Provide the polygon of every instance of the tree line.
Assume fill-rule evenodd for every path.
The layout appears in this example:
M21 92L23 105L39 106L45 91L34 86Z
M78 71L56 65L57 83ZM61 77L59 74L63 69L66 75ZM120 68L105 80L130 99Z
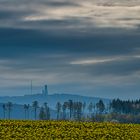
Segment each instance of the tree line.
M62 103L57 101L55 111L57 121L58 120L63 120L90 121L108 121L115 120L121 122L138 122L140 119L140 100L130 101L131 100L124 101L119 99L115 99L110 102L111 103L106 104L101 100L95 103L91 102L87 104L86 102L76 102L72 100L69 100ZM30 109L32 109L34 114L34 120L40 119L41 120L48 120L52 119L51 112L50 108L46 102L41 106L40 107L38 101L35 101L31 104L33 105L26 104L25 103L23 107L24 111L24 117L26 120L30 119ZM14 108L12 102L8 102L8 103L3 104L3 118L6 119L11 119L11 113Z
M39 104L38 101L35 101L31 104L33 105L28 104L24 104L23 106L24 112L24 116L25 120L31 119L30 118L29 113L30 115L30 109L33 109L34 113L34 119L36 120L38 117L37 110L39 109L40 110L40 114L39 114L40 116L39 117L42 118L41 114L42 116L42 112L43 110L44 114L45 112L47 117L44 119L48 119L49 113L50 115L50 110L48 106L47 107L47 103L44 103L44 106L40 107L39 108ZM7 102L9 103L5 103L2 105L3 111L3 118L6 119L11 119L11 114L13 110L14 109L13 104L12 102Z
M57 120L61 120L59 119L66 120L64 119L80 120L86 117L85 114L87 114L87 109L88 111L88 117L91 117L94 113L99 114L100 114L104 113L105 109L105 105L102 100L98 100L100 101L95 104L92 103L92 102L87 105L86 105L85 101L84 103L80 102L75 102L71 100L69 100L67 101L62 104L59 102L58 101L56 105L57 115Z
M127 114L138 115L140 112L140 100L131 101L129 100L124 101L119 99L116 99L112 100L112 101L110 105L111 110L112 108L112 112L123 114Z
M86 103L79 102L75 102L71 100L69 100L63 103L57 102L56 107L56 117L57 115L56 119L59 120L64 120L68 119L81 120L82 116L83 118L85 113L86 108L89 110L89 113L91 116L93 109L97 108L96 112L103 113L104 109L105 111L105 106L102 100L99 101L96 105L91 102L87 107L86 107ZM24 104L23 108L24 110L24 117L26 120L30 119L30 109L33 109L34 113L34 120L36 120L38 118L42 120L50 120L51 118L50 108L46 102L41 106L40 107L38 101L35 101L31 104L33 105L28 104ZM12 102L7 102L9 103L5 103L2 105L3 109L3 118L6 119L11 119L11 113L14 108ZM39 109L39 113L37 112Z

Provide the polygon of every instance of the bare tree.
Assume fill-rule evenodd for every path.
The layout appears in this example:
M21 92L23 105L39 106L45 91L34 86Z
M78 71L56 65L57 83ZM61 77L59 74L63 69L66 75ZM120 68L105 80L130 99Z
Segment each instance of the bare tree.
M85 112L86 104L86 103L85 101L82 105L83 114Z
M57 120L61 118L60 117L61 107L62 107L60 102L57 102L56 106L57 112Z
M27 104L29 105L25 104L24 105L25 117L26 120L28 118L29 120L29 106L31 105Z
M39 107L38 102L39 101L34 101L32 105L32 106L34 109L34 115L36 121L37 118L37 108Z
M46 115L44 107L42 107L40 108L39 119L41 120L45 120L46 119Z
M7 109L6 104L3 104L2 108L3 106L3 117L5 120L6 116L6 111Z
M104 112L105 108L105 106L102 100L98 100L100 101L96 104L96 106L100 115L101 114Z
M73 108L73 102L74 101L70 100L68 102L68 107L70 111L70 120L72 118Z
M8 114L8 118L11 119L11 115L12 107L13 106L12 102L8 102L7 104Z
M28 103L27 108L27 117L29 120L29 116L30 106Z
M93 103L91 101L90 104L89 103L88 108L90 116L91 117L93 109Z
M50 118L50 109L46 101L44 104L45 109L44 107L46 116L46 118L44 119L49 120Z
M67 102L64 102L62 107L63 113L63 118L65 121L66 117L66 112L67 106Z

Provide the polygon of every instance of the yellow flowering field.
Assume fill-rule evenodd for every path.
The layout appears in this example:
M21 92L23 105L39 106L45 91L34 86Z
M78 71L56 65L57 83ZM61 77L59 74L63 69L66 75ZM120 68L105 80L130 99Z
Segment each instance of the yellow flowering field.
M125 124L105 123L100 123L84 122L80 122L60 121L27 121L1 120L0 123L0 140L62 140L60 139L67 140L140 140L140 125L136 124Z

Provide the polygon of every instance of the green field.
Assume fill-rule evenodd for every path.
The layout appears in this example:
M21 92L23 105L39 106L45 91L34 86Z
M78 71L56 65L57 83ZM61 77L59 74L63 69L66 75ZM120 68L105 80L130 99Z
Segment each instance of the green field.
M136 124L125 124L105 123L94 123L80 122L50 121L14 121L4 120L6 121L1 120L0 123L0 140L12 140L10 139L17 140L54 140L52 139L61 140L61 139L68 140L140 140L140 125Z

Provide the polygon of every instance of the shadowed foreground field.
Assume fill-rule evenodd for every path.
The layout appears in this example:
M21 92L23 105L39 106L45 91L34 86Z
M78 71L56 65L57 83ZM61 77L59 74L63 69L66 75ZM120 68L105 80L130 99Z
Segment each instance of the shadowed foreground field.
M60 139L69 140L140 140L140 125L136 124L123 124L103 123L94 123L80 122L50 121L19 121L1 120L0 123L0 139L5 140L12 140L10 139L17 140L62 140Z

